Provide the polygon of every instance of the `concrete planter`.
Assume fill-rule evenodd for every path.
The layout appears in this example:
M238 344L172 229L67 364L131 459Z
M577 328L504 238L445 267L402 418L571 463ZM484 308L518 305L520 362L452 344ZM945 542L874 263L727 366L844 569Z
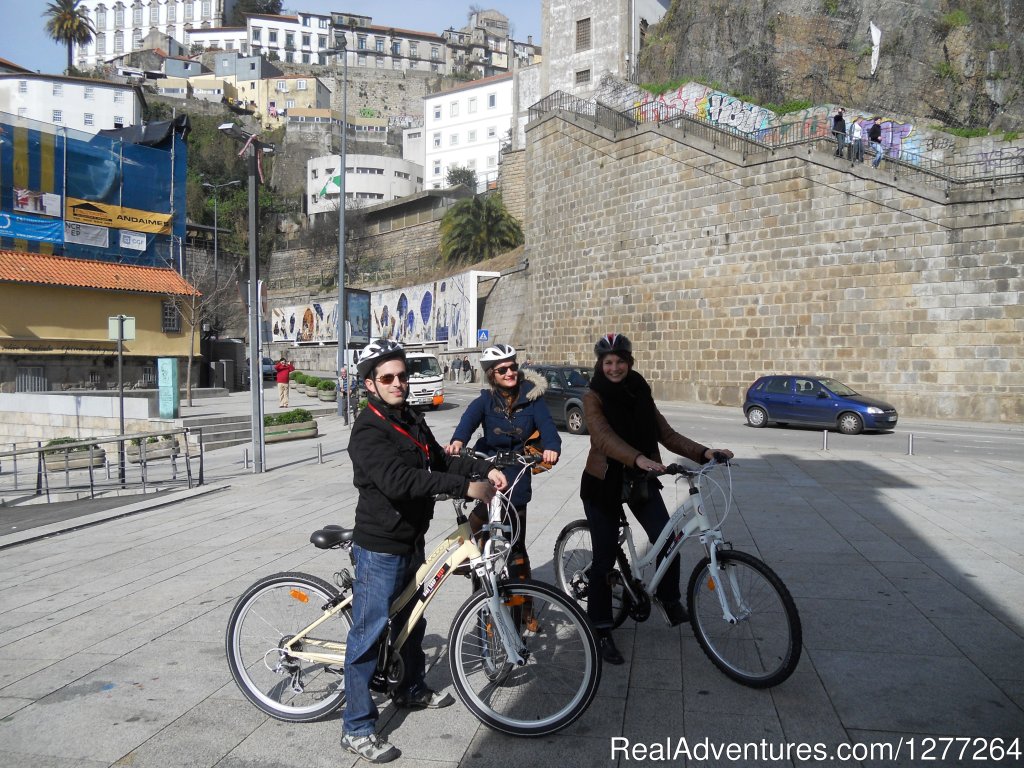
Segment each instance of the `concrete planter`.
M318 433L316 420L289 424L274 425L265 427L265 442L270 443L316 437Z
M337 390L318 390L318 400L326 402L336 402L337 398Z
M179 446L177 442L172 443L164 442L146 444L145 457L147 462L163 458L167 458L179 455ZM142 457L141 446L128 445L126 449L126 455L130 463L136 464L141 463Z
M75 451L46 454L44 458L45 465L47 472L58 472L67 469L82 469L90 466L97 467L104 466L106 459L105 449L97 448L92 451L91 462L89 452Z

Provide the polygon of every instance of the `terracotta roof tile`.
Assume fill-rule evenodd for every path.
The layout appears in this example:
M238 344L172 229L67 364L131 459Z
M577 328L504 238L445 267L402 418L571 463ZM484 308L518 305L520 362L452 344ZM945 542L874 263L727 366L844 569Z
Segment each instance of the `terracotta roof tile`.
M195 295L199 292L175 271L165 268L147 267L56 256L0 250L0 282L51 285L171 295Z

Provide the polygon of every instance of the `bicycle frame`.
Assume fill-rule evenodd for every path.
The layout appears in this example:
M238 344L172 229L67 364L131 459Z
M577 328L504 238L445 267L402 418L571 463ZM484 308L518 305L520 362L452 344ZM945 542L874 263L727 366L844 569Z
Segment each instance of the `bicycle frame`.
M648 595L654 594L683 544L697 533L711 562L710 573L715 583L715 592L722 607L724 619L730 623L736 623L737 619L730 607L723 586L719 580L718 550L725 540L720 530L713 526L705 513L702 494L692 475L687 475L690 491L686 499L678 506L659 536L643 557L638 556L628 521L623 525L619 540L620 545L625 543L628 549L628 559L634 575ZM644 575L667 544L668 548L665 555L648 582ZM732 578L730 588L736 602L742 606L742 599L737 585ZM631 590L629 583L624 582L624 589ZM692 510L693 516L686 519Z
M498 618L495 624L510 662L517 665L526 663L521 654L523 642L508 611L504 608L497 586L497 581L504 564L502 557L506 552L495 553L494 535L485 543L483 551L478 547L467 518L460 513L456 528L449 533L419 567L414 577L392 604L389 611L389 618L394 618L415 599L415 604L390 646L392 652L400 650L423 615L435 595L459 565L470 562L488 594L491 615ZM327 610L321 617L292 637L280 650L293 657L314 663L337 665L344 663L346 644L312 637L316 628L352 604L353 597L351 593ZM499 528L504 505L509 505L513 483L505 493L496 493L490 504L489 525L492 534ZM295 645L301 645L303 650L296 649ZM320 650L304 650L313 647Z

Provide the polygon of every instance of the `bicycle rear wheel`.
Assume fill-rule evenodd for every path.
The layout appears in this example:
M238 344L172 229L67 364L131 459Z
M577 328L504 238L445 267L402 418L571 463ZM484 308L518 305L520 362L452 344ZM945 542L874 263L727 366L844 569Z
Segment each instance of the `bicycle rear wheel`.
M801 652L802 630L798 613L793 600L783 582L764 562L744 552L718 551L720 570L712 580L710 558L704 558L692 572L687 590L693 631L698 642L711 661L726 675L739 683L755 688L771 687L785 681L797 666ZM719 585L724 588L726 600L737 621L730 623L724 620L722 607L716 589Z
M231 674L243 693L255 706L276 719L294 722L307 722L320 719L337 709L344 701L343 665L303 661L280 650L284 643L323 615L325 604L340 594L337 589L322 579L301 573L280 573L258 580L240 597L229 618L226 636L226 653ZM345 608L333 618L316 628L315 637L343 646L351 626L350 610Z
M575 721L588 707L596 694L601 674L601 661L595 638L583 613L575 603L549 585L533 581L505 583L502 587L503 603L515 612L516 606L531 605L536 631L527 630L525 622L520 624L525 647L525 665L515 666L508 661L504 645L498 637L486 594L482 591L475 592L459 610L452 624L449 659L456 690L461 700L480 721L498 731L519 736L537 736L555 732Z
M553 556L557 585L586 611L588 603L589 581L590 567L593 560L593 551L591 535L587 521L582 519L571 522L563 528L556 540ZM619 561L620 577L612 586L612 615L614 627L620 627L625 621L628 614L628 605L625 599L625 591L621 581L622 573L627 571L628 566L620 549L617 559Z

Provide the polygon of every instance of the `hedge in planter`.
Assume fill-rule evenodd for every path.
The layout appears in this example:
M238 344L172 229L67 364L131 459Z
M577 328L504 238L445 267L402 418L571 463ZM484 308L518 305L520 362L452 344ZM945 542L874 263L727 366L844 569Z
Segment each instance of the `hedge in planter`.
M145 439L145 458L147 462L155 459L166 458L178 455L179 447L177 439L169 435L159 437L150 436ZM132 438L126 452L130 463L140 463L143 455L141 446L142 438Z
M78 438L68 437L60 437L48 441L45 446L44 457L46 470L53 471L82 468L90 466L99 467L104 465L106 456L105 450L97 445L82 445L66 448L60 446L82 442Z
M318 396L319 400L328 402L337 400L337 386L336 381L329 379L322 379L318 385Z
M317 425L311 413L307 409L298 408L279 414L272 414L264 416L265 442L277 442L318 436Z

